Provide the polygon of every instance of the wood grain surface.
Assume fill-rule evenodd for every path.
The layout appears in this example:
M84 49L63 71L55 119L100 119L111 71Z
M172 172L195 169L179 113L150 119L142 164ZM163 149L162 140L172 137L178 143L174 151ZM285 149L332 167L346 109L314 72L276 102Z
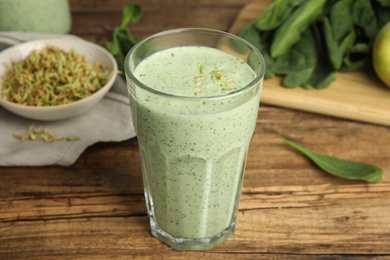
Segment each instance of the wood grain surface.
M330 84L327 88L320 90L308 90L301 88L292 89L281 87L281 77L275 77L265 80L261 99L263 103L295 109L360 121L390 126L390 88L381 82L373 72L355 72L351 73L335 73L336 80ZM255 21L258 17L272 2L271 0L256 0L246 5L240 12L229 31L236 34L246 25Z
M68 167L55 166L37 167L0 167L0 259L220 259L385 259L390 257L390 127L349 120L276 106L261 104L257 126L250 146L235 235L211 250L203 252L187 251L176 251L151 236L144 198L137 138L121 142L98 143L86 149L75 163ZM139 2L145 12L139 24L130 25L134 33L143 37L162 30L181 27L207 27L228 31L240 11L250 1L244 0L205 0L197 1L167 0L144 0ZM102 45L110 38L110 29L120 22L121 10L128 1L72 0L73 33ZM342 179L326 174L297 152L283 143L287 138L311 150L342 158L375 164L384 169L384 174L380 182L373 184Z

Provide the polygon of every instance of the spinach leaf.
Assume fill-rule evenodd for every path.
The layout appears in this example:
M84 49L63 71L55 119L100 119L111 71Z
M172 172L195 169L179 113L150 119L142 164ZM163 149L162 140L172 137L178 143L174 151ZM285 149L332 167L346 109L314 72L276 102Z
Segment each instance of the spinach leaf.
M262 51L263 47L259 32L258 31L256 28L255 24L252 23L245 26L237 35L238 36L243 38L244 39L245 39L251 43L260 51ZM245 51L242 53L245 53L246 49Z
M388 5L383 4L383 6L381 3L375 2L373 4L374 11L377 16L378 28L382 28L390 19L390 0L386 0L388 4Z
M136 4L130 4L124 7L122 21L120 26L115 28L113 34L111 42L106 42L106 47L109 52L113 55L116 60L118 66L118 70L124 72L124 61L127 54L134 45L142 39L133 36L127 28L127 25L132 22L133 23L138 22L142 15L142 11L140 6ZM122 77L124 78L124 73L122 73Z
M284 86L288 88L294 88L298 86L304 85L306 81L310 78L312 74L312 70L310 69L305 69L307 70L303 70L292 73L287 74L283 79L282 83L283 85Z
M306 83L302 85L303 88L310 89L321 89L327 87L331 82L335 80L334 73L335 71L332 65L331 65L328 53L324 51L326 48L323 38L323 35L317 24L312 24L312 29L317 48L317 55L316 57L318 61L312 74L310 78Z
M276 73L281 75L285 75L293 71L300 71L306 68L306 65L305 58L304 54L292 48L289 52L279 57L274 60L274 70Z
M270 78L276 75L276 73L274 69L275 65L275 63L273 59L271 57L268 51L264 51L262 54L266 65L266 68L264 77L265 79Z
M130 23L136 23L141 19L142 15L142 10L140 6L136 4L128 4L130 5L126 5L123 11L122 24L121 22L120 28L122 29L126 29L127 25Z
M289 63L290 69L285 71L286 76L284 78L282 83L286 87L292 88L293 87L302 86L312 75L317 63L317 53L315 39L314 35L312 30L307 30L303 33L299 42L293 47L289 53L290 59L291 59Z
M116 61L118 66L118 70L119 70L123 72L124 70L124 62L125 56L122 51L120 43L118 37L119 28L115 28L117 29L114 29L113 37L113 41L111 42L107 42L106 45L107 50L113 55Z
M299 151L305 155L309 158L322 169L328 173L339 177L347 179L360 180L364 180L368 182L378 182L381 178L383 173L382 169L376 166L368 164L346 160L341 159L336 157L327 156L319 154L304 148L290 141L286 140L286 144L287 144Z
M325 88L332 82L336 79L334 76L335 71L333 69L328 63L322 63L318 62L311 77L302 87L303 87L307 89L321 89Z
M363 28L365 34L369 39L373 40L377 34L379 30L377 22L375 13L371 4L371 0L356 0L353 5L352 8L352 17L355 24Z
M270 51L272 57L277 57L282 55L288 51L293 45L299 41L302 32L308 28L312 22L316 20L321 14L326 0L307 0L301 5L295 9L292 13L284 22L281 26L277 28L275 34L271 47Z
M298 6L305 2L307 0L289 0L290 4L294 6Z
M334 69L337 70L341 67L343 57L342 56L341 50L340 50L337 42L333 35L332 27L331 26L328 18L324 16L323 23L323 27L325 42L328 50L329 56L329 58Z
M390 7L390 0L377 0L377 2L378 2L384 7Z
M276 28L282 24L287 18L291 13L294 7L290 4L290 1L282 0L275 0L275 1L271 3L269 7L259 16L255 23L256 27L261 30L271 30Z
M347 34L341 42L339 46L341 52L344 57L344 55L345 53L351 49L356 39L356 35L354 30L353 30L348 34Z
M351 1L353 0L341 0L332 5L332 6L329 13L329 20L332 28L332 32L334 39L338 42L348 33L352 30L353 30L353 25L352 18L350 12L351 7L353 2Z

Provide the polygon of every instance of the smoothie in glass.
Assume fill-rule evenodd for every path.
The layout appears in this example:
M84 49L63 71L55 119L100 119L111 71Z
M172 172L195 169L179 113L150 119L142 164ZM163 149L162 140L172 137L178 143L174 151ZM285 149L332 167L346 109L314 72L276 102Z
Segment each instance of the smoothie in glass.
M233 54L238 44L234 44L229 53L214 46L217 40L217 45L225 46L220 40L221 35L244 44L242 40L218 31L189 29L181 33L193 35L205 33L201 39L208 37L213 39L211 46L198 44L195 39L193 45L166 46L169 41L164 41L163 49L160 47L140 60L136 58L137 54L133 53L133 60L130 52L126 60L126 69L133 120L139 144L145 192L153 235L177 249L204 250L211 248L233 234L248 148L256 124L264 65L261 57L257 50L248 47L239 49L239 53L244 59ZM255 53L258 60L252 64L253 68L248 63L250 53ZM171 34L180 34L180 31L171 31L161 37ZM149 52L152 44L148 43ZM145 48L141 53L148 53Z

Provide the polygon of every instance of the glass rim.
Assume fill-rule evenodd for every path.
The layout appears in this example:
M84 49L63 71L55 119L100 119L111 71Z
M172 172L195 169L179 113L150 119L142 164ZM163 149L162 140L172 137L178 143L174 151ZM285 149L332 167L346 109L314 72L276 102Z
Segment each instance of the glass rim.
M125 77L129 77L132 82L143 89L154 94L162 96L169 98L173 98L193 100L203 101L208 100L215 100L229 98L240 94L250 89L256 85L261 81L264 76L265 72L265 63L264 58L261 53L253 44L246 40L238 36L231 33L219 30L207 28L179 28L177 29L173 29L162 31L158 33L154 34L143 39L133 46L127 54L124 61ZM139 46L146 42L150 40L161 36L183 32L185 31L191 31L210 32L218 34L227 36L240 41L249 47L253 51L254 51L260 60L260 71L253 80L244 87L226 94L206 97L197 97L183 96L171 94L156 90L150 87L138 80L130 69L130 65L129 61L132 54ZM197 44L192 46L198 46Z

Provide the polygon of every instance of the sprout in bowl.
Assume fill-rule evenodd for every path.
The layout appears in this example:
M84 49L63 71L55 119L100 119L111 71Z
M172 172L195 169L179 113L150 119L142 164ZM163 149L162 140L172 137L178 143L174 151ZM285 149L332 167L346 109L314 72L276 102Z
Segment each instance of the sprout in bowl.
M88 110L100 101L109 90L113 84L116 77L117 65L115 59L107 50L93 43L78 39L61 38L63 39L49 39L33 41L11 47L0 53L0 105L6 109L20 116L36 120L60 120L78 115ZM78 89L81 89L80 85L88 85L91 93L82 94L81 92L76 94L77 98L64 98L53 101L53 95L61 95L51 93L52 97L43 98L41 97L37 100L31 101L33 96L43 95L43 92L32 91L22 92L24 96L31 95L30 101L26 102L26 98L15 95L10 95L10 92L18 90L19 85L14 82L13 89L3 86L6 79L3 77L12 69L14 64L24 60L34 52L44 52L50 54L47 59L50 60L54 56L53 52L57 52L63 55L77 55L85 57L85 63L75 58L72 66L72 70L82 70L81 66L76 64L91 64L91 67L99 63L109 76L104 80L102 85L95 90L93 90L94 85L98 84L97 80L100 76L94 70L88 77L93 79L92 84L82 81L81 77L86 76L81 73L75 73L69 77L69 83L78 83ZM60 68L60 74L68 64L61 64L68 60L55 57L55 61L59 63L56 69ZM33 81L40 81L43 75L28 80L37 86L41 83ZM48 67L53 67L54 65L48 61ZM66 84L61 89L69 88ZM57 77L58 70L56 74L49 77ZM19 78L20 76L18 71L15 75ZM58 81L52 80L55 84L59 84ZM57 86L52 86L52 89L57 89ZM28 68L34 66L30 64Z

